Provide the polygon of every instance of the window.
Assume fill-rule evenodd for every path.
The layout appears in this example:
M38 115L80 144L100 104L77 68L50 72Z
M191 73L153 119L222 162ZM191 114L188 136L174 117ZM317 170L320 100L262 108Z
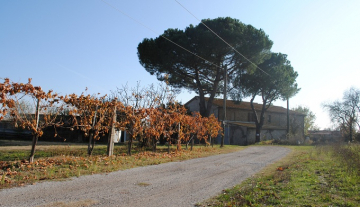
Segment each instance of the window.
M268 123L271 123L271 115L268 115Z

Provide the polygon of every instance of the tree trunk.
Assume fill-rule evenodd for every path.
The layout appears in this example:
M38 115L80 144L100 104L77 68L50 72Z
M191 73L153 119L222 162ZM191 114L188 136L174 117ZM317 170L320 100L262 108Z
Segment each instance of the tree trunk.
M92 138L91 147L91 153L92 153L95 146L95 141L97 141L93 138L95 137Z
M31 152L29 159L29 161L31 164L34 160L34 157L36 145L38 140L38 136L37 132L39 121L39 117L40 103L40 99L37 99L36 113L35 114L36 124L35 129L36 131L33 136Z
M352 140L353 136L353 131L352 130L353 126L353 122L351 117L350 120L350 124L349 129L350 127L349 131L350 129L349 134L350 138L349 136L349 141L350 143L353 139Z
M203 117L209 117L209 116L211 112L212 107L214 98L216 93L211 93L209 97L207 103L205 100L205 94L203 93L199 93L199 101L200 115Z
M253 103L255 96L254 94L250 102L251 107L254 114L256 118L255 121L256 128L255 143L260 142L261 132L262 127L264 123L265 117L264 119L264 115L267 109L266 106L267 98L266 100L263 96L262 110L261 108L260 116L259 117L254 107ZM270 101L269 106L271 103Z
M206 107L206 103L205 99L204 94L205 93L201 92L199 94L199 109L200 115L204 117L204 115L205 117L207 112Z
M217 69L216 75L213 86L212 90L208 99L208 100L207 104L205 100L205 95L209 94L209 92L204 93L204 92L199 75L198 76L198 71L196 71L195 76L195 80L199 95L200 100L199 103L200 112L201 116L206 117L207 117L210 115L214 98L217 92L218 86L220 81L222 80L221 77L224 74L222 70L221 69ZM218 63L222 62L221 57L218 61Z
M93 148L94 150L95 141L93 137L93 132L90 132L88 146L88 155L91 156L92 154Z
M34 159L35 150L38 139L38 135L33 135L32 145L31 152L29 159L29 162L32 163L33 163Z
M130 157L132 154L131 155L132 143L132 138L130 135L130 138L128 142L128 151L127 153Z
M255 143L256 143L260 142L261 130L261 129L260 125L256 124L256 136Z
M157 146L157 142L156 138L153 138L153 144L152 144L153 146L153 150L152 150L155 154Z
M191 152L193 149L194 143L194 139L192 139L191 142Z
M177 149L178 151L181 150L181 140L179 138L177 141Z

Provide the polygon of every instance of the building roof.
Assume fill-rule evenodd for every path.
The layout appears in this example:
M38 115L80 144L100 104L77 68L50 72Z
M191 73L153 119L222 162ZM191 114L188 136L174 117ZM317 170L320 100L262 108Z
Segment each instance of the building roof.
M233 108L238 109L251 110L251 107L250 102L243 102L245 101L238 102L231 100L227 100L226 103L226 108ZM277 106L270 106L267 110L267 112L282 113L287 113L287 109L283 107ZM214 98L213 103L213 105L215 105L222 108L223 106L224 101L225 100L221 99ZM256 111L261 111L262 107L262 104L254 103L253 104ZM306 115L292 110L289 110L289 113L292 114L305 116ZM186 105L192 101L197 98L199 98L200 97L196 96L193 98L184 105ZM209 98L205 97L205 99L207 102Z

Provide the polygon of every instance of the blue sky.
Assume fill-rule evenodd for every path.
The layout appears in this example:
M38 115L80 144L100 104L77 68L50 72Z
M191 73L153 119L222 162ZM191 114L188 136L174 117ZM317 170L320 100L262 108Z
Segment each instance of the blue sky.
M145 38L155 38L169 28L183 29L191 24L196 25L200 23L174 0L159 0L149 1L141 0L123 1L107 0L105 1L153 30L140 25L102 1L98 0L66 0L58 1L36 0L19 0L15 1L0 1L0 78L8 77L15 82L25 82L32 77L34 85L38 85L47 90L52 89L60 94L81 93L88 87L88 93L97 93L106 94L123 85L135 86L138 80L143 86L158 82L156 78L145 71L139 63L137 56L137 45ZM197 0L177 0L199 19L223 17L231 17L264 30L274 42L272 51L287 54L292 65L299 74L297 81L301 90L290 102L290 107L307 106L317 115L317 125L323 128L332 126L326 113L320 104L341 98L344 91L352 86L360 88L360 38L360 0L336 1L314 0L291 1L281 0L265 1L245 1L241 0L213 1ZM177 99L185 103L195 95L184 89ZM286 106L285 102L277 100L276 105Z

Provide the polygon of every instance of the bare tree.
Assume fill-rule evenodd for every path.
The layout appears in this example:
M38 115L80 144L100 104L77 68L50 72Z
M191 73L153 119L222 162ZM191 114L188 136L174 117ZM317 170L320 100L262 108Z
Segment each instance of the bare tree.
M355 128L356 126L360 127L359 117L360 111L360 90L355 88L350 88L349 90L344 92L344 95L342 101L335 101L331 103L322 105L329 113L331 120L340 127L348 141L354 141L354 134L357 130Z

